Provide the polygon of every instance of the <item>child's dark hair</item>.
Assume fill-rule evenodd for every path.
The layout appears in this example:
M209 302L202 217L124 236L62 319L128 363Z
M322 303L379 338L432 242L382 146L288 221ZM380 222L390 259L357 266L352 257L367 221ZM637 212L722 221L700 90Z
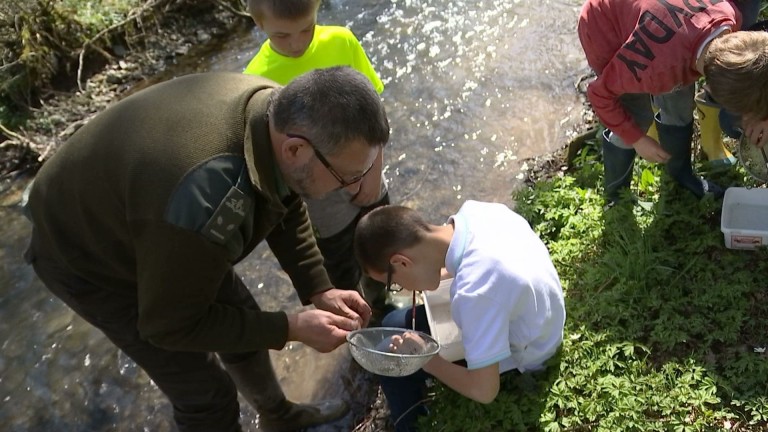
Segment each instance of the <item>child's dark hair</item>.
M402 206L389 205L374 209L360 220L356 228L354 239L354 246L355 254L363 269L384 273L388 267L390 258L398 252L416 245L432 230L430 226L415 210Z
M270 15L276 18L289 20L303 18L317 11L321 0L248 0L248 10L253 19L257 22L261 21L264 17L264 13L268 11Z

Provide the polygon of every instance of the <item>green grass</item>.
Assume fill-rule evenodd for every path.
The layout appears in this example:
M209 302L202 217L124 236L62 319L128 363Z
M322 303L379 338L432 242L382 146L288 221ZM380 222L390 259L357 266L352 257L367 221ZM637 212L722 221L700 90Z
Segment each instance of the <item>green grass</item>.
M566 431L768 431L768 355L758 352L768 344L768 254L764 251L736 251L725 248L719 220L721 203L710 199L699 201L664 176L661 166L640 162L636 165L632 191L641 202L603 210L601 163L593 141L578 156L576 169L555 178L538 181L534 186L516 193L517 211L527 218L548 246L566 293L567 321L562 352L544 373L534 376L503 376L501 394L491 405L478 405L439 384L435 386L429 416L420 419L425 431L500 431L523 430ZM739 167L714 177L721 185L755 185Z

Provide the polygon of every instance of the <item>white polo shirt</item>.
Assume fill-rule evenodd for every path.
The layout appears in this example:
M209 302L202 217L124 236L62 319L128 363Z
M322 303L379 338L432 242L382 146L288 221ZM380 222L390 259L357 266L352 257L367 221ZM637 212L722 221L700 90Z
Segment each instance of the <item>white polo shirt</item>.
M461 331L468 369L477 369L499 362L501 373L515 368L521 371L540 369L545 361L555 353L562 342L565 313L563 293L559 279L546 247L525 219L503 204L468 201L449 220L454 222L455 231L446 256L446 269L455 276L451 288L451 314Z

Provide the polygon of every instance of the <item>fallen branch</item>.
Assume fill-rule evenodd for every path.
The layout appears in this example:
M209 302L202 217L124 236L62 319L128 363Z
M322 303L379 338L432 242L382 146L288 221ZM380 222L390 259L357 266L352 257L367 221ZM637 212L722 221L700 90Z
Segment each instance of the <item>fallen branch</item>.
M106 28L100 31L82 45L79 55L79 62L77 74L77 81L78 87L82 92L84 89L82 83L82 72L84 64L84 56L87 50L95 41L109 33L141 17L147 10L152 9L169 0L156 0L146 3L140 7L132 10L125 19ZM111 59L111 56L103 50L99 49L101 53Z
M0 122L0 132L11 138L17 141L26 147L31 147L34 142L8 129Z
M245 11L246 10L237 9L233 7L229 4L224 1L220 0L215 0L215 4L216 3L223 8L228 10L232 13L238 16L243 17L250 19L252 19L251 18L250 14Z
M11 62L0 66L0 72L1 72L14 66L15 65L20 63L20 60L18 59L16 60Z
M37 159L37 161L41 163L45 160L47 156L55 146L55 143L52 139L46 146L44 151L40 155Z

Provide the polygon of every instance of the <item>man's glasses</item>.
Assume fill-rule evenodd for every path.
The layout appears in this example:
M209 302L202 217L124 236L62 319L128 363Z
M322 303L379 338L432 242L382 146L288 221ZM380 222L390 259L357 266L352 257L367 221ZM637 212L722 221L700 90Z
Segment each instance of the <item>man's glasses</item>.
M386 289L389 292L396 293L402 291L403 288L401 286L396 284L393 287L392 280L393 267L391 263L388 266L387 274Z
M307 137L297 134L286 134L287 137L292 138L298 138L307 142L313 150L315 155L323 165L340 184L339 189L348 187L361 181L365 176L372 169L374 164L372 164L361 174L353 177L347 180L343 177L335 170L327 159L321 154Z

